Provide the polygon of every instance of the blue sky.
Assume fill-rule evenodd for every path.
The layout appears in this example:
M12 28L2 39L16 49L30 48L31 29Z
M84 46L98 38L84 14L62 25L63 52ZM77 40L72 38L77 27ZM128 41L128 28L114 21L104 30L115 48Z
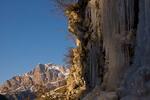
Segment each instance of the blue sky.
M0 83L1 83L5 80L11 78L12 76L22 74L32 69L36 64L41 63L45 63L52 62L58 64L64 64L63 59L68 47L70 47L74 44L69 40L67 38L67 33L68 35L67 26L67 22L65 18L61 13L57 12L53 6L50 2L50 0L0 0Z

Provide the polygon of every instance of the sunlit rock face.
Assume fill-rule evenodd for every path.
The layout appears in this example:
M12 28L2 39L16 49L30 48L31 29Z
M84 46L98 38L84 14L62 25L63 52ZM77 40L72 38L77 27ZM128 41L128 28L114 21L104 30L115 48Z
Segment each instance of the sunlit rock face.
M59 87L63 86L67 84L66 79L69 73L69 68L68 68L61 66L53 64L38 64L33 70L29 72L19 76L15 76L12 78L8 80L2 85L0 87L0 94L2 94L6 96L11 100L20 100L29 99L33 100L33 99L37 98L37 97L40 93L44 91L44 92L52 90ZM43 91L40 90L43 89Z
M74 29L72 32L80 43L81 44L76 46L82 48L80 52L82 55L82 63L81 67L84 79L86 83L87 91L94 91L97 86L100 88L98 92L102 92L104 97L105 92L108 97L109 92L114 92L116 99L111 98L106 100L114 100L119 99L126 100L132 100L133 98L137 98L140 100L149 100L150 87L149 83L150 83L150 40L150 0L79 0L78 5L79 3L79 9L76 11L80 19L78 22L71 22L68 27Z

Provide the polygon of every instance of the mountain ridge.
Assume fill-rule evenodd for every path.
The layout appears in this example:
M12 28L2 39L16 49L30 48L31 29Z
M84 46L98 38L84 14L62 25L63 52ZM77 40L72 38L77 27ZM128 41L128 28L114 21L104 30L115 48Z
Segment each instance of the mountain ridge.
M50 63L46 64L40 64L36 65L34 69L22 75L13 76L11 79L5 81L0 87L0 94L4 95L9 98L18 98L13 100L22 100L19 98L27 97L29 96L30 99L32 99L36 97L39 90L42 88L46 89L48 91L53 89L57 89L55 88L66 85L66 79L69 73L69 68L62 66ZM27 94L28 96L26 96Z

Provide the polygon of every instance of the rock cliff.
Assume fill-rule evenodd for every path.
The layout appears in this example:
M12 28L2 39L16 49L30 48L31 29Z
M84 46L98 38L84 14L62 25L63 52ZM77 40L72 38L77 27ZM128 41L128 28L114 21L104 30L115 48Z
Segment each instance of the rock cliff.
M76 49L80 48L79 52L76 53L76 55L80 55L79 60L80 64L76 63L72 63L78 68L81 69L81 79L84 79L85 81L86 90L83 95L86 96L82 99L87 100L146 100L150 99L150 54L150 38L149 40L150 34L150 0L78 0L78 3L71 6L75 9L70 8L66 9L66 14L68 17L68 28L71 33L76 37L77 43L77 47Z

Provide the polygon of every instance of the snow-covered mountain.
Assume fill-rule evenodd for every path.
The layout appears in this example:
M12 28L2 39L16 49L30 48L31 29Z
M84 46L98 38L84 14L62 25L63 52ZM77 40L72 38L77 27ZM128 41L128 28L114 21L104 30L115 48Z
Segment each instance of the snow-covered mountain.
M66 85L66 79L69 73L69 69L65 67L49 63L50 64L39 64L31 71L24 74L20 76L15 76L8 80L2 85L0 87L0 94L2 94L8 97L9 98L15 98L11 100L20 100L27 97L31 99L35 98L36 96L36 92L38 92L41 88L47 90L51 90L56 88L62 86Z

